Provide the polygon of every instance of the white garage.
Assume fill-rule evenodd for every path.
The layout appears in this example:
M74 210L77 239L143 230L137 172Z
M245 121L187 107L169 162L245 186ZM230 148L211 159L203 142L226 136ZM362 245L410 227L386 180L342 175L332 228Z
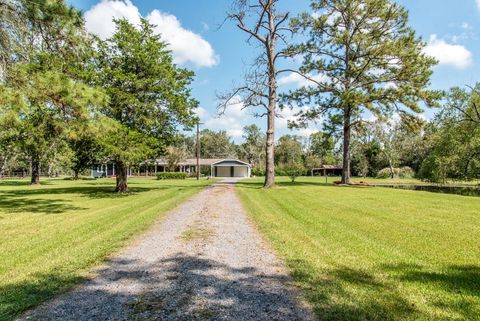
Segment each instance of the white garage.
M251 165L242 161L238 160L228 159L217 161L211 165L211 177L232 177L245 178L250 177L251 173Z

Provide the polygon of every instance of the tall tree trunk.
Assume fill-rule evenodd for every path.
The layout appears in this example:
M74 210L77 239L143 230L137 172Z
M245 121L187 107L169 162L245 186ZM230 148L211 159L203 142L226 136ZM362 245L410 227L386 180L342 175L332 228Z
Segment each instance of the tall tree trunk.
M31 162L31 185L39 185L40 183L40 161L39 156L35 153L36 154L32 155Z
M272 187L275 183L275 175L274 152L274 146L275 140L274 142L275 109L269 110L268 115L267 123L266 142L266 166L264 188L268 188Z
M392 179L396 178L395 177L394 167L392 161L389 161L389 162L390 178Z
M119 161L117 161L115 165L116 165L116 187L115 191L121 193L125 193L129 192L127 182L128 177L127 172L127 168L123 162Z
M74 180L78 180L79 178L79 171L80 170L76 169L74 171Z
M277 83L276 76L277 78L276 61L276 40L278 35L276 30L274 18L274 4L272 3L269 12L268 10L270 39L265 40L265 45L267 53L268 63L268 79L269 83L268 94L268 107L267 120L266 143L266 167L264 188L269 188L275 185L275 158L274 154L275 142L275 122L277 98Z
M351 114L350 109L347 109L344 114L343 135L343 162L342 175L341 184L350 184L350 153L351 131Z

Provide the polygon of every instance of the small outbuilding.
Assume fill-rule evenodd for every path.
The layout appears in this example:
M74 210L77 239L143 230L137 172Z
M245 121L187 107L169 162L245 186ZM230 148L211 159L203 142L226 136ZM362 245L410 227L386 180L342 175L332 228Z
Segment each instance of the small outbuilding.
M311 171L311 175L314 176L341 176L342 171L342 167L341 166L329 165L322 165L321 167L317 168L313 168Z
M215 162L211 166L211 177L230 177L247 178L251 176L251 165L242 161L233 159L226 159Z

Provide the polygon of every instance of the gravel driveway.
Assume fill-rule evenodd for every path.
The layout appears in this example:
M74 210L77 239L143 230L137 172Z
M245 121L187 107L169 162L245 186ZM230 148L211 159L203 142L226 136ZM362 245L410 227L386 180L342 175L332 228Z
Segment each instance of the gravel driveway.
M299 298L283 265L264 242L249 222L237 196L232 182L225 181L209 187L172 211L165 220L155 226L141 239L97 270L94 278L86 283L25 315L21 320L222 320L314 320L311 311Z

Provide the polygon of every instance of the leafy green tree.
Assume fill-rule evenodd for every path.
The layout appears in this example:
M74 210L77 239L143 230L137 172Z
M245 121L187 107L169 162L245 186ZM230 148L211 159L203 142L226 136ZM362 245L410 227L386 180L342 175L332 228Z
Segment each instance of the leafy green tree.
M452 88L448 93L443 108L437 115L433 124L429 127L428 134L431 145L428 155L423 162L419 173L419 177L426 180L445 183L449 179L460 179L464 180L475 179L480 176L480 127L476 120L476 115L475 108L480 104L480 97L477 92L480 85L478 85L471 91L459 88Z
M356 170L361 177L365 178L368 176L370 169L370 165L367 157L365 156L367 155L361 155L361 156L357 164L356 165Z
M185 161L187 154L184 148L172 146L168 146L166 149L166 153L165 158L168 165L168 168L169 172L175 172L175 170L181 162Z
M398 140L400 163L404 168L406 166L412 168L415 173L418 173L421 165L428 155L431 148L431 142L429 134L429 128L431 125L426 121L419 119L409 119L408 121L402 120L399 125L398 136L397 140Z
M240 145L238 154L240 158L246 159L250 165L257 166L265 157L265 143L266 139L265 134L263 134L258 126L254 124L243 127L243 137L245 142Z
M154 32L153 27L143 18L138 28L125 20L116 20L116 32L111 38L104 41L99 41L98 47L97 72L96 84L104 88L110 99L106 107L101 110L102 114L115 121L108 130L109 134L103 142L107 154L111 156L115 163L117 176L116 191L121 192L128 192L127 177L127 168L144 159L153 156L172 142L178 125L193 126L195 121L194 110L198 104L192 97L188 86L192 83L193 72L179 68L173 63L172 56L165 43Z
M69 138L69 146L72 152L71 168L74 173L74 179L78 179L81 172L86 170L90 168L99 162L103 155L103 150L98 138L93 130L87 127L84 132L76 132L74 136Z
M75 122L81 121L89 116L90 107L97 105L101 99L96 90L72 79L60 72L48 71L43 71L36 73L26 73L30 66L26 66L26 70L17 69L17 77L22 74L22 82L18 88L24 91L25 98L28 102L28 108L21 111L21 124L19 136L21 147L30 157L32 170L31 184L39 184L39 179L41 162L48 162L49 155L55 155L55 150L68 135Z
M200 155L204 158L225 158L234 157L234 151L233 144L230 137L226 131L220 131L216 132L208 129L201 130L200 139Z
M89 39L83 27L83 22L80 12L60 1L37 0L33 1L20 0L7 3L8 8L14 7L16 21L0 25L2 45L6 50L3 59L4 67L2 81L3 93L16 92L17 99L10 99L8 104L2 106L3 114L9 114L14 110L17 114L17 141L21 149L29 156L31 164L31 184L39 184L41 163L52 165L51 157L56 157L57 151L75 123L89 117L94 107L102 102L103 97L99 91L86 85L82 80L84 62L88 59L86 50Z
M390 171L390 177L392 180L395 176L395 173L394 169L399 165L400 157L400 145L401 141L399 139L399 124L394 122L375 122L375 133L378 141L380 145L381 156L383 160L387 163Z
M19 118L18 109L6 108L6 106L15 106L21 110L22 100L18 93L14 93L11 89L4 87L0 87L0 106L4 106L0 110L0 178L2 177L3 173L7 171L10 163L20 151L18 141L19 132L18 130L21 121Z
M174 137L174 139L172 143L172 146L183 149L186 153L187 157L194 157L196 154L196 149L195 136L189 136L183 133L177 133Z
M355 126L352 136L353 137L351 145L351 158L353 173L355 175L364 177L366 175L376 176L377 172L385 167L387 165L382 161L381 152L381 146L375 134L375 124L370 122L362 122Z
M335 148L335 138L331 135L325 132L320 131L310 135L309 142L309 152L320 159L321 165L336 165Z
M393 113L417 113L421 111L419 102L423 102L430 106L435 104L441 93L427 89L435 60L421 53L426 44L416 37L415 33L408 25L408 13L404 8L390 0L313 0L311 4L312 12L304 13L292 20L291 26L298 32L303 32L307 40L288 49L288 54L292 56L302 55L304 59L300 71L295 71L313 84L292 92L288 96L289 100L302 104L309 104L316 106L300 113L300 119L297 125L302 125L311 120L321 117L340 117L342 123L343 141L343 160L342 183L347 185L350 181L351 143L352 130L368 110L380 119Z
M292 135L283 135L278 141L276 146L275 157L277 164L296 164L302 162L303 152L303 147L300 141L299 137Z
M306 169L305 168L303 164L304 163L292 161L282 166L285 172L288 176L293 184L294 183L295 183L297 178L305 174Z
M323 160L317 156L316 155L308 154L307 153L304 160L305 168L311 171L312 169L317 168L323 165Z

